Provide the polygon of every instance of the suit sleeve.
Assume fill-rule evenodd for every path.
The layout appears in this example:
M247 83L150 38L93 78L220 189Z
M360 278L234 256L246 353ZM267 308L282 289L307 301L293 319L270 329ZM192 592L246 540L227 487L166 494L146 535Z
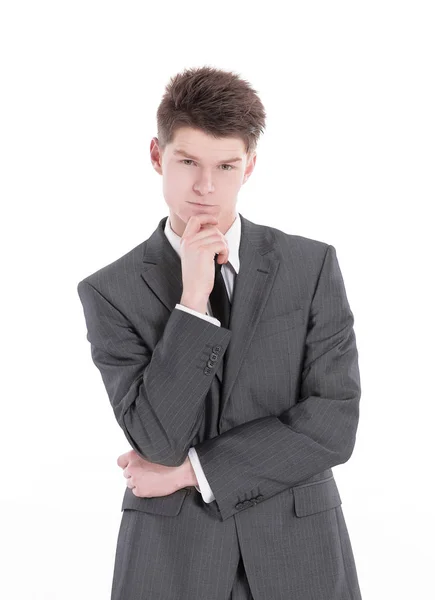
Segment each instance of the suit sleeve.
M301 376L300 397L290 409L277 416L262 417L239 425L215 437L194 445L199 461L213 493L223 520L238 512L236 506L242 499L257 496L263 501L329 468L347 461L353 452L359 416L360 382L356 341L353 327L354 319L348 302L335 248L328 245L311 302L309 321L305 342L305 353ZM249 509L249 504L241 509Z
M125 316L99 291L87 279L78 283L77 290L83 307L87 330L87 339L90 343L92 360L99 370L116 418L132 448L146 460L168 466L180 466L185 459L204 417L204 400L211 385L215 371L222 359L231 337L231 331L183 310L175 309L171 312L162 335L153 349L148 346Z
M189 459L198 481L202 487L195 486L198 492L200 492L205 503L210 503L215 499L198 459L195 449L191 447L188 453ZM222 325L219 320L209 315L201 313L181 304L176 304L176 308L188 312L206 320L218 326Z
M183 310L187 312L205 320L218 326L222 326L219 320L215 318L210 315L201 313L195 310L185 306L181 304L176 304L175 308L178 309Z

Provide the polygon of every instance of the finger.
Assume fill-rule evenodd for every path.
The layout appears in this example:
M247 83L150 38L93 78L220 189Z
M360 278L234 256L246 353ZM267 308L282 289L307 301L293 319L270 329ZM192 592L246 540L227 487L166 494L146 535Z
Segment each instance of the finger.
M128 465L130 458L129 453L125 453L121 455L120 455L117 460L117 465L122 468L124 468Z
M200 231L202 225L211 224L217 225L218 219L212 215L204 213L200 213L191 217L188 222L183 233L182 240L186 237L190 235L194 234Z
M200 246L202 247L211 246L217 246L218 251L216 252L213 258L217 260L218 264L222 264L227 262L229 257L229 247L227 242L224 238L224 241L220 240L208 240L210 241L205 240ZM217 253L217 258L215 257Z
M217 255L216 262L221 265L222 265L227 263L229 259L229 253L227 250L226 252L222 251Z
M202 239L207 238L214 235L220 239L224 237L223 235L215 225L206 225L208 226L202 228L201 231L197 232L194 236L194 238L195 242Z
M217 257L216 259L219 265L220 264L224 264L228 262L229 258L229 246L225 238L225 246L223 250L221 250L217 253Z

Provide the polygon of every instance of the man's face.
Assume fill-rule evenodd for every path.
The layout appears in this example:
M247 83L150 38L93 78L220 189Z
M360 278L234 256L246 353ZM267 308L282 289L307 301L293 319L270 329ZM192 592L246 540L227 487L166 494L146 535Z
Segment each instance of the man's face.
M224 235L237 217L236 206L238 192L251 174L256 162L255 151L250 157L246 153L243 141L238 138L222 138L216 139L199 130L189 127L183 127L177 130L173 142L166 147L162 154L156 137L152 139L150 147L151 160L155 170L163 176L163 195L169 208L171 228L181 237L190 217L202 213L211 214L218 219L218 228ZM199 203L207 206L198 206Z

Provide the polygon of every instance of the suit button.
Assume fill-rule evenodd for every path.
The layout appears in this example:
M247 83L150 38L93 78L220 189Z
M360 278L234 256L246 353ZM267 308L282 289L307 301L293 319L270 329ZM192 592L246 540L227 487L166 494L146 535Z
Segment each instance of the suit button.
M261 495L259 495L256 497L257 501L261 501L262 500L264 496L260 494Z
M210 360L207 361L207 366L211 368L213 368L215 366L215 362L214 362Z
M213 350L213 352L219 353L221 351L222 347L219 345L215 345L217 346L214 346L212 350Z
M208 367L205 367L203 371L206 375L209 375L212 371L213 370Z
M210 356L210 359L214 361L216 361L218 359L218 355L217 354L213 352Z
M243 508L243 503L240 503L240 502L236 504L235 507L236 509L241 510L239 509Z

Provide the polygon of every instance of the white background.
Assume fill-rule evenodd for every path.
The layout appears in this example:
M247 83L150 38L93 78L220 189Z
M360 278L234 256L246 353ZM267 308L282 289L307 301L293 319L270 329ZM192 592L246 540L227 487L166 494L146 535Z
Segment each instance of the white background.
M114 416L99 373L91 360L82 307L76 289L78 281L145 241L168 212L161 190L162 179L150 165L149 144L157 133L155 115L168 78L187 67L209 65L239 73L258 91L267 111L266 133L260 140L255 171L240 192L237 208L247 219L332 244L336 248L355 322L362 386L359 430L352 458L334 469L354 552L363 600L434 599L433 506L434 359L433 224L435 146L434 23L433 2L342 1L255 5L250 2L189 3L87 2L4 2L0 11L2 272L1 500L0 597L10 600L109 599L125 479L115 459L130 448Z

